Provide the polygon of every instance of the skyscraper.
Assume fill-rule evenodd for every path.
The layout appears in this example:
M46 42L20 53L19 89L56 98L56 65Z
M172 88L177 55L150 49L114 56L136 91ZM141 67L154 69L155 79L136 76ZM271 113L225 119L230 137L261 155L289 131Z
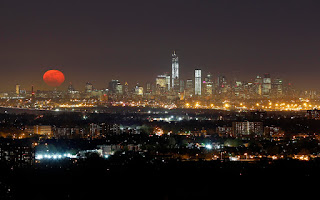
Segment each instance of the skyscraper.
M85 86L85 93L87 93L87 94L91 93L93 89L93 85L89 82L87 82Z
M164 95L166 90L167 90L167 79L166 77L168 76L164 75L158 75L156 79L156 94L158 95L162 95L160 94Z
M261 76L258 75L255 80L255 90L258 95L262 95L262 85L263 81Z
M135 87L135 94L141 96L143 96L143 91L144 91L142 86L141 85L140 87L138 82L137 85Z
M111 80L109 83L108 88L110 93L112 94L116 94L117 92L117 87L120 83L119 80Z
M122 95L123 93L123 85L119 82L118 82L115 89L117 95Z
M20 95L20 85L18 84L17 83L15 89L16 87L16 95Z
M200 97L201 93L201 69L195 69L195 95L199 95Z
M31 91L31 100L34 101L35 100L35 96L34 87L32 84Z
M192 97L194 95L194 91L193 80L191 79L187 79L186 82L185 92L186 90L185 95L187 98L189 97Z
M124 92L123 90L125 97L128 97L129 95L129 86L127 82L125 82L124 87Z
M213 93L213 85L212 74L210 73L208 73L206 77L204 79L204 95L207 96L211 96Z
M179 92L182 93L184 92L185 88L185 84L184 80L180 80L179 84L180 88Z
M227 81L225 76L221 75L219 75L217 80L216 93L219 94L226 93L227 91L228 86Z
M263 82L262 87L262 94L265 96L269 96L271 91L271 79L270 74L264 74Z
M177 57L175 50L172 55L172 74L171 79L172 77L172 83L171 88L173 89L177 88L177 87L179 84L179 68L178 55ZM178 89L179 91L179 86Z
M72 92L76 89L74 89L72 83L70 81L68 88L68 92L69 94L74 93Z
M166 74L165 73L166 77L166 82L168 92L169 91L171 87L170 88L171 83L171 79L170 75Z
M282 79L278 78L274 78L276 79L273 79L272 83L271 92L274 98L275 97L277 98L282 96L283 92L283 83Z

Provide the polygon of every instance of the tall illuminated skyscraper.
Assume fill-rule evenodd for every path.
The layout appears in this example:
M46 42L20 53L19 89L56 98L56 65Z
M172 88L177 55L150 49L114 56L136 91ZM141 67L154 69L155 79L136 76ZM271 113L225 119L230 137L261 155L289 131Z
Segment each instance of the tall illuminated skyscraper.
M172 74L171 79L172 77L172 83L171 88L173 89L177 88L177 87L179 84L179 68L178 55L177 57L175 50L172 55Z
M262 95L262 85L263 81L261 76L257 76L255 80L255 84L256 92L258 95Z
M200 96L201 94L201 69L195 69L195 95L196 95Z
M18 84L16 84L16 95L20 95L20 85Z
M264 74L263 82L262 87L262 95L267 96L269 96L271 91L271 81L270 74Z

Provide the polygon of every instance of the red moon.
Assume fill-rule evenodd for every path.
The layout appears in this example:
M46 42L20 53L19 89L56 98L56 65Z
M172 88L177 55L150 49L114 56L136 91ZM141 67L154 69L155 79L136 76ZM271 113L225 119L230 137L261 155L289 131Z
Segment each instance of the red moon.
M65 78L64 74L61 71L57 70L50 70L46 72L45 72L43 76L43 79L46 84L53 87L57 87L61 85L64 82Z

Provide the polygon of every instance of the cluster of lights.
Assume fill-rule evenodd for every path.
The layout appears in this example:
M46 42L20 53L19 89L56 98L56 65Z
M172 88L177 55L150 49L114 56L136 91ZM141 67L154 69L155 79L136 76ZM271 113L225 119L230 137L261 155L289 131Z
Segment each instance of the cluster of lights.
M294 157L292 158L301 160L305 161L309 161L309 156L307 155L294 155Z
M190 108L203 109L226 109L226 110L230 108L231 107L230 103L227 102L229 101L226 101L222 103L222 107L216 106L215 105L211 103L210 105L201 105L201 103L199 102L195 102L194 105L190 104L191 103L187 103L183 106L186 108Z
M150 120L153 121L164 121L168 122L175 121L181 121L184 119L181 117L174 118L174 116L169 116L171 117L155 117Z
M227 110L232 109L247 110L251 110L262 109L267 110L288 111L297 111L311 109L315 109L320 108L320 106L310 103L309 100L299 99L299 102L296 102L292 101L289 103L282 102L280 103L274 103L269 100L265 103L259 102L247 105L246 104L242 102L238 104L232 103L229 102L231 101L226 100L220 103L221 104L220 106L212 104L206 105L208 104L202 105L201 102L189 103L188 102L184 104L184 108L206 109L218 109Z
M157 126L154 130L154 134L158 136L162 136L164 133L163 129L162 129L158 127Z
M168 104L162 103L153 102L143 101L131 101L129 102L119 101L117 102L111 102L112 106L124 107L128 106L129 107L148 107L146 106L157 108L173 109L177 108L177 105L173 103Z
M70 104L72 105L68 104L60 104L59 107L62 108L72 108L87 107L93 107L96 105L92 104L81 103L79 104Z
M69 153L65 154L37 154L35 157L35 159L39 160L46 159L52 159L57 160L55 159L71 158L77 158L77 156L75 155L73 155Z
M207 109L221 109L228 110L232 108L249 110L252 109L256 109L263 108L261 109L280 110L301 110L313 108L318 108L318 105L314 105L306 103L301 104L277 103L273 104L270 100L268 104L257 103L251 106L247 106L242 103L238 105L232 104L231 105L229 101L224 101L221 106L216 106L213 104L207 105L203 105L202 106L200 102L196 102L193 104L189 103L185 103L184 106L186 108ZM173 109L177 108L177 105L173 104L168 104L150 105L146 102L134 102L126 103L122 101L118 102L113 102L112 104L113 106L117 106L142 107L150 106L155 107L160 107L168 109ZM81 103L79 104L60 104L59 107L62 108L71 108L88 107L92 107L96 106L93 104Z
M261 155L257 156L249 155L246 153L242 156L245 156L245 159L241 159L241 155L235 156L230 156L229 159L231 161L241 161L251 159L261 158L260 159L264 156ZM295 155L291 158L304 161L308 161L310 160L310 156L308 155ZM284 157L283 155L279 156L275 155L268 155L267 158L269 158L273 160L284 159ZM216 155L214 155L214 158L218 158L218 156ZM313 156L313 158L315 157L317 156Z

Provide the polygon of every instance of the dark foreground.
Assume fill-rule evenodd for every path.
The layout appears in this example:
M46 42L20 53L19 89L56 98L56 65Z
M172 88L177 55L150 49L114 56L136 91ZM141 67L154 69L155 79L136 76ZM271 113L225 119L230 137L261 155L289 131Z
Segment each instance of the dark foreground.
M264 191L265 195L271 192L282 191L282 188L291 184L295 187L301 188L300 178L309 177L315 177L316 179L320 177L320 161L314 161L305 162L299 161L261 161L256 163L240 162L203 161L195 162L184 162L170 161L166 163L159 161L159 163L148 164L138 161L134 161L119 165L98 159L91 159L93 160L81 162L76 165L49 163L27 168L13 168L3 165L1 171L1 199L115 199L200 199L208 197L211 199L215 196L221 194L228 195L228 197L237 197L251 191ZM306 182L303 182L302 186L306 187Z

